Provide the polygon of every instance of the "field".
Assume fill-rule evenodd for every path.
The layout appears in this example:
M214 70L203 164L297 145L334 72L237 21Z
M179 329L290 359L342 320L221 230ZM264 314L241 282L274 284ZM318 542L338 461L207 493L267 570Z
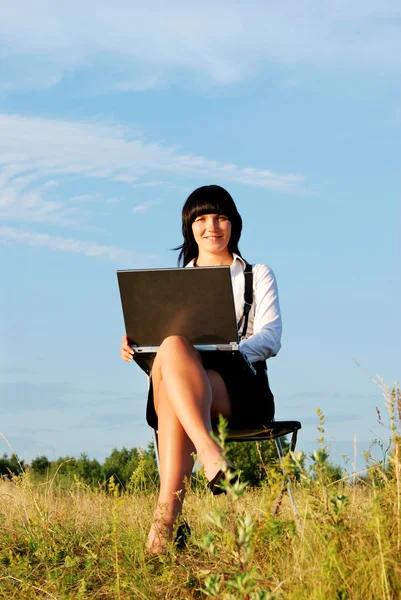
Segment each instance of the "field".
M77 478L67 486L62 481L62 469L42 482L34 481L28 468L20 476L0 481L0 598L31 599L178 599L213 598L217 599L394 600L401 597L401 445L398 425L399 392L393 390L389 397L391 447L384 463L367 456L367 470L357 475L339 475L329 460L322 436L314 456L307 464L300 452L285 464L297 505L298 518L294 517L286 493L277 516L271 513L284 478L274 466L267 466L268 481L253 489L238 483L231 487L227 496L213 497L206 490L200 474L185 502L185 516L192 531L186 550L179 550L173 545L165 556L154 558L145 554L144 545L154 506L156 489L142 488L139 470L129 489L122 490L112 477L105 486L92 488Z

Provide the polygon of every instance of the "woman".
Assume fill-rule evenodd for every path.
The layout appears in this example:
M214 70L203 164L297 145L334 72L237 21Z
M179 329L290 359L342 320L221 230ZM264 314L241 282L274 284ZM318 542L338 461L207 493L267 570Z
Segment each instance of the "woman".
M240 370L230 368L230 356L214 365L216 359L210 354L202 356L184 337L170 336L163 341L153 363L147 411L147 422L158 429L160 465L160 492L147 542L147 551L156 554L164 551L168 541L172 540L174 524L181 510L185 492L185 480L191 476L194 451L203 467L213 493L221 493L218 483L223 475L224 462L221 449L211 437L212 422L221 414L231 422L244 424L248 420L258 420L261 424L270 422L274 415L274 400L268 384L265 361L280 350L281 320L277 288L273 272L265 265L253 265L253 300L246 331L240 343L240 350L254 366ZM238 246L242 228L242 219L229 193L220 186L211 185L199 188L190 195L184 205L182 215L183 244L179 248L179 265L189 267L230 266L237 320L242 326L244 322L245 262L240 253ZM128 344L127 337L123 336L121 355L126 362L133 360L133 350Z

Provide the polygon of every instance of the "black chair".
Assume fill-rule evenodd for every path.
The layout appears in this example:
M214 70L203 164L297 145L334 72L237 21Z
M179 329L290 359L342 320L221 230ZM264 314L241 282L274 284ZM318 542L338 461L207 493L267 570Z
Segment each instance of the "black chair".
M274 440L280 465L284 476L286 478L282 485L274 506L273 514L276 514L280 505L284 488L286 487L294 515L297 525L299 524L299 517L293 496L291 483L286 474L283 460L285 455L282 446L281 437L292 434L289 448L289 452L294 452L296 445L298 432L302 427L300 421L273 421L262 428L260 424L252 427L252 424L246 424L243 429L229 429L226 438L227 442L233 441L237 442L256 441Z
M293 496L291 482L287 477L283 460L285 455L282 446L280 438L288 434L292 434L289 451L294 453L296 445L298 432L302 427L300 422L296 421L274 421L265 426L248 424L242 429L229 429L226 438L227 442L235 441L240 442L274 440L281 468L285 479L282 485L278 496L275 502L272 514L276 514L280 505L284 489L286 487L297 526L299 528L299 517ZM153 436L157 465L160 473L158 450L158 439L157 430L153 429Z

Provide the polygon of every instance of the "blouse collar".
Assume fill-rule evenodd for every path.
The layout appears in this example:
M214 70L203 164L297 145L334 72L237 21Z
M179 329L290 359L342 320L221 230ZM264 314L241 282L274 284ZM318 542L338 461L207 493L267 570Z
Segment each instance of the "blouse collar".
M238 262L243 266L241 267L245 268L246 264L243 258L241 258L238 254L234 253L233 254L233 261L231 265L230 264L230 268L233 268ZM195 259L193 259L184 267L194 267L195 265Z

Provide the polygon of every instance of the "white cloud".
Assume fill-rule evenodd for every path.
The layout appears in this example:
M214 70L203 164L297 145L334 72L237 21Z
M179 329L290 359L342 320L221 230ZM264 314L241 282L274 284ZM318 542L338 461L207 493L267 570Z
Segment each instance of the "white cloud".
M201 178L208 182L240 182L246 185L262 187L269 190L293 194L302 193L306 183L305 176L236 166L194 155L181 153L174 147L142 140L138 134L117 124L97 122L78 122L0 114L0 218L9 222L26 222L73 227L91 231L102 231L107 214L99 210L99 203L110 206L118 204L121 197L132 195L132 180L140 188L164 187L183 190L182 180L190 177ZM88 184L88 179L104 181L118 186L118 194L108 198L94 191L94 183ZM160 201L153 200L144 202L138 192L138 205L131 208L134 214L144 213ZM78 248L80 252L87 253L87 247L55 237L58 247ZM52 238L45 237L33 238L26 235L19 238L21 243L33 244L33 240L40 240L51 248ZM72 180L76 194L72 196L69 187ZM104 252L109 254L115 251L101 246ZM119 194L125 186L127 194Z
M153 206L160 204L162 202L159 200L150 200L135 206L132 208L131 212L135 214L139 213L143 214L147 212Z
M47 223L57 223L65 225L77 225L81 220L84 214L80 208L76 207L69 207L59 200L50 199L44 197L55 185L39 184L33 189L27 189L30 185L40 178L40 174L24 177L15 177L9 181L1 181L4 169L2 173L0 170L0 217L13 220L17 220Z
M195 81L205 78L218 84L237 82L262 69L269 63L322 65L345 68L356 67L401 69L400 3L396 0L356 0L351 3L345 0L322 4L313 0L288 0L278 3L255 0L233 2L226 0L195 3L173 0L167 3L151 0L147 2L116 0L112 3L105 0L71 0L67 4L48 0L8 2L0 19L0 57L2 61L2 90L53 86L67 73L84 71L91 87L106 90L140 90L167 85L177 79L175 73L185 72L187 82L191 73Z
M115 181L120 182L127 183L131 183L137 180L137 177L132 176L128 175L117 174L114 178Z
M102 198L102 194L97 193L94 193L90 194L82 194L74 196L71 199L72 202L81 203L88 203L95 202L100 199Z
M165 189L172 189L176 190L179 189L183 189L182 187L178 186L175 184L170 183L166 181L159 180L155 180L153 181L146 181L133 184L133 188L139 188L163 187Z
M98 121L78 122L0 114L0 218L9 222L27 222L79 227L88 230L99 230L98 223L88 224L88 218L96 216L90 208L95 207L100 217L97 200L105 204L118 204L121 195L108 197L94 191L94 184L88 185L88 179L104 181L118 186L118 191L125 187L128 193L132 188L132 181L141 188L151 187L182 188L188 177L201 178L208 182L240 182L245 185L262 187L268 190L293 194L302 193L307 183L303 175L247 168L181 152L175 147L143 140L138 133L120 125ZM24 232L7 226L0 230L0 240L7 243L16 243L82 253L89 256L104 256L112 260L134 264L135 255L123 249L41 233ZM160 201L156 200L143 201L138 193L138 205L132 208L133 214L144 213ZM71 195L69 186L72 179L77 194Z
M174 146L146 141L126 127L116 124L97 122L78 122L0 114L0 206L0 216L29 220L52 221L68 224L76 222L79 217L84 215L82 205L72 207L63 202L60 189L56 198L46 189L46 181L61 178L64 182L73 177L116 181L121 185L151 175L151 182L158 182L157 176L169 176L172 185L177 185L180 178L201 177L208 182L239 182L249 186L255 186L278 192L295 194L303 191L306 181L302 174L278 173L268 169L263 170L216 161L205 157L182 153Z
M287 79L281 83L281 88L284 89L290 90L296 88L298 85L298 83L296 79Z
M141 255L125 249L113 246L101 245L87 241L29 232L18 230L8 227L0 227L0 242L7 244L20 244L32 246L48 248L54 250L84 254L89 257L103 257L109 260L128 264L133 268L139 268L157 261L156 257L149 255Z
M157 180L155 181L142 182L134 184L133 187L158 187L164 185L168 185L167 183L162 181Z

